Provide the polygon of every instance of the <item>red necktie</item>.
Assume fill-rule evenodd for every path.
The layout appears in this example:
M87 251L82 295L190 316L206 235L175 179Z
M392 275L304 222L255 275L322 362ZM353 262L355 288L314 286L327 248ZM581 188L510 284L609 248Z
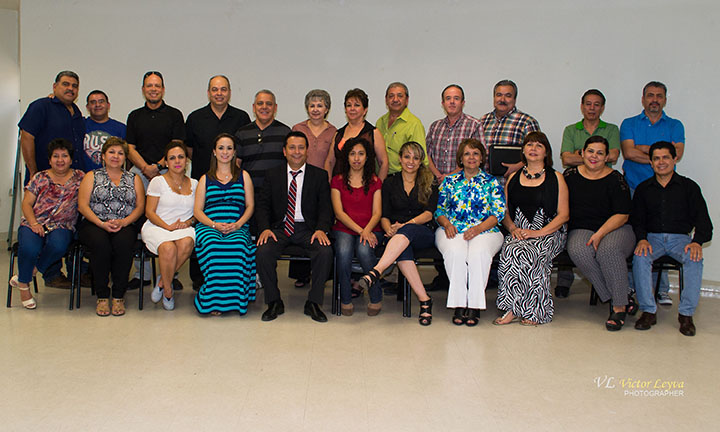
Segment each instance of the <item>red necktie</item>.
M294 221L296 200L297 190L297 185L296 178L302 171L301 169L297 171L291 171L292 177L289 188L288 197L288 204L286 214L284 220L284 231L286 236L290 237L294 232Z

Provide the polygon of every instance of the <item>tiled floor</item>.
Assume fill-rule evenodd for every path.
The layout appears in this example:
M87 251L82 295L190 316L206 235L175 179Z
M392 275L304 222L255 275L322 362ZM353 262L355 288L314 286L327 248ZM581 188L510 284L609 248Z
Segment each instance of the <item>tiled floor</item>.
M0 388L0 431L182 431L213 430L414 431L506 430L599 431L645 427L651 430L712 430L720 423L718 358L720 327L720 300L703 297L696 318L699 333L692 339L677 332L677 307L660 308L658 325L648 332L635 331L630 324L617 334L605 331L606 305L588 306L588 285L576 281L569 299L557 300L554 322L534 329L515 324L499 328L490 324L497 313L493 306L482 314L479 327L456 327L450 323L451 312L443 307L445 293L435 293L435 319L429 328L417 324L417 300L413 300L413 318L402 318L400 303L386 298L382 313L373 319L365 314L364 302L357 302L354 317L329 317L328 324L315 323L301 313L306 291L293 288L286 278L280 279L287 312L271 323L261 322L262 290L247 316L199 317L195 311L186 268L180 272L187 288L177 295L177 309L169 313L151 303L147 291L145 311L137 311L137 291L127 294L128 312L124 317L97 318L88 288L83 290L83 308L67 311L67 291L41 287L36 311L23 310L16 292L11 309L0 308L0 361L5 367L5 379ZM683 387L673 395L658 395L654 388L667 380ZM0 274L7 274L7 254L0 256ZM633 384L654 391L631 394ZM329 316L330 288L328 284L325 309ZM495 291L489 291L487 304L494 305ZM286 264L280 263L280 274L286 274Z

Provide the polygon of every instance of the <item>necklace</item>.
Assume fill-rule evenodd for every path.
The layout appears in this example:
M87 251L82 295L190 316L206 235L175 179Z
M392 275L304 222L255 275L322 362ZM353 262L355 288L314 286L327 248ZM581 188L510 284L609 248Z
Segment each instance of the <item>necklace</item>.
M178 182L174 179L172 179L175 184L176 188L176 192L179 194L181 194L182 188L184 181L184 175L183 178Z
M533 179L537 179L543 175L545 171L544 167L542 170L535 174L530 174L527 168L527 166L523 166L522 171L523 175L528 179L532 180Z

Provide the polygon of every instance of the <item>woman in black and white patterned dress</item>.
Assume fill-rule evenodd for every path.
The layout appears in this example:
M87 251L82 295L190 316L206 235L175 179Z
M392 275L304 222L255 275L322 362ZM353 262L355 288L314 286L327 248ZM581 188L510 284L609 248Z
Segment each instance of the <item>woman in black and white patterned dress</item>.
M506 183L507 211L502 225L511 233L506 237L502 248L498 276L499 280L497 306L505 314L493 322L498 325L508 324L519 319L523 325L534 325L547 323L552 320L554 311L550 288L552 260L565 248L566 232L565 224L569 218L568 191L563 176L552 169L552 154L550 144L545 134L541 132L532 132L525 137L522 148L522 160L525 165L521 170L511 175Z

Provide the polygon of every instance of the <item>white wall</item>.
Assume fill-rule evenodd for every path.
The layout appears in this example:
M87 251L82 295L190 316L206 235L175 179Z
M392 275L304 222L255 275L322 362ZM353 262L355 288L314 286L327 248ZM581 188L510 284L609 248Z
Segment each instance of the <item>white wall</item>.
M518 108L535 115L558 152L563 126L580 119L579 97L587 88L599 87L609 99L604 119L614 123L640 112L641 87L649 80L661 80L669 86L667 113L685 122L687 153L677 170L692 177L702 185L716 226L720 223L720 200L715 163L720 152L713 142L718 127L713 107L719 98L713 77L717 76L718 4L711 1L633 0L609 0L482 2L474 0L402 0L390 1L306 0L288 1L219 0L203 4L194 0L158 1L58 0L51 2L25 0L21 4L21 86L22 106L49 92L55 72L73 68L81 76L81 98L96 87L108 91L112 103L111 116L123 120L130 110L143 104L140 87L143 72L160 69L166 80L166 101L187 113L206 103L204 91L210 74L228 74L234 87L234 104L248 111L254 91L266 87L278 95L278 119L291 125L304 119L303 98L308 89L319 87L331 92L335 105L328 119L338 126L343 125L342 97L349 88L362 87L370 96L369 120L374 121L384 112L383 93L388 82L402 79L410 88L410 109L427 124L443 115L439 102L441 88L454 81L464 86L467 99L466 112L479 116L491 109L491 86L501 78L512 78L519 86ZM720 261L720 246L705 248L707 264ZM705 278L720 281L720 267L706 264Z
M9 224L12 205L12 196L8 193L11 189L13 180L13 172L17 146L17 124L19 119L20 107L19 103L20 93L19 88L20 72L18 58L18 12L15 10L0 8L0 74L1 78L0 85L0 170L3 174L0 178L0 233L7 233ZM20 210L18 204L16 213L18 222ZM14 228L17 229L17 222Z

